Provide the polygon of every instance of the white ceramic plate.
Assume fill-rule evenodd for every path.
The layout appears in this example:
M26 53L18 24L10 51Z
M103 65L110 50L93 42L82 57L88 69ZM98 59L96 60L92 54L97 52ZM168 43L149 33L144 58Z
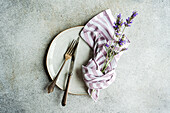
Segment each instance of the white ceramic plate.
M82 26L77 26L79 27L74 27L66 30L57 35L52 42L49 48L46 61L47 69L52 80L53 80L61 66L64 60L64 55L69 45L73 39L77 39L81 30L84 27ZM83 80L82 65L86 65L88 61L92 56L92 51L90 47L88 46L84 40L80 38L79 43L77 50L77 53L74 68L73 74L71 79L69 89L69 93L74 94L78 94L80 95L87 94L87 88ZM65 87L67 79L70 63L71 60L68 60L65 64L60 74L56 83L56 84L61 90L65 89Z

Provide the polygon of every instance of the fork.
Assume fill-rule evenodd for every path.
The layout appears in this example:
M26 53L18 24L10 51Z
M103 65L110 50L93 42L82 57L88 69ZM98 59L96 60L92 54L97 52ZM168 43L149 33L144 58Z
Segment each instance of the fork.
M73 40L67 50L65 54L65 58L64 62L61 67L56 76L53 80L48 87L48 93L49 93L53 92L54 88L55 85L60 73L64 66L65 63L69 58L70 60L74 51L74 48L76 44L76 42L77 41Z

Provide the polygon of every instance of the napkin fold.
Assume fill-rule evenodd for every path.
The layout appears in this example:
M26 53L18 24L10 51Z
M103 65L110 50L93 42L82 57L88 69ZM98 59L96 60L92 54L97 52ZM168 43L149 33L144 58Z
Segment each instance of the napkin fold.
M117 62L122 54L124 53L122 52L118 53L120 54L115 55L113 60L112 61L108 66L105 71L105 73L102 73L101 70L102 70L107 53L105 47L103 46L107 43L111 44L111 41L113 41L113 45L116 40L116 38L114 41L113 37L115 33L115 30L113 29L113 25L116 20L115 19L112 14L110 9L109 9L100 13L96 16L91 19L84 27L81 32L80 35L88 45L92 48L94 56L89 60L87 65L86 66L82 66L82 69L84 76L83 78L88 88L88 93L92 98L95 101L97 101L99 97L99 93L101 89L105 89L106 88L115 80L116 76L115 69L117 66ZM127 38L127 42L124 46L126 49L130 42ZM120 49L122 48L118 48L116 49Z

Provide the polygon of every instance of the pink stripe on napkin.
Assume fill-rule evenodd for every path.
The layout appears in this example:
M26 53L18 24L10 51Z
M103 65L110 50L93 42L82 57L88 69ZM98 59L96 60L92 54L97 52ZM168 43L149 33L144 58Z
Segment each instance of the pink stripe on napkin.
M104 75L101 71L103 67L104 63L104 61L106 58L106 51L104 47L105 44L111 41L114 34L113 23L116 21L112 15L111 10L109 9L102 12L96 16L91 19L85 26L81 32L80 34L81 36L93 50L94 56L95 57L91 58L86 66L82 66L82 70L84 75L84 80L88 88L88 92L94 101L97 101L99 97L99 93L101 89L104 89L111 85L114 80L115 80L116 76L115 69L117 66L117 62L120 58L123 52L121 52L121 54L116 55L112 61L106 69ZM127 46L128 46L130 42L128 40L128 44L124 45ZM114 39L113 43L115 41Z

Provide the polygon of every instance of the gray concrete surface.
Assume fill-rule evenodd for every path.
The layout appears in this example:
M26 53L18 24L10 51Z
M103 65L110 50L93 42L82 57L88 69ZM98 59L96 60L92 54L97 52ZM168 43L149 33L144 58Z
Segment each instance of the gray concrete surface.
M0 3L0 113L97 113L170 113L170 108L170 50L170 4L170 0L1 0ZM55 87L55 91L51 94L47 94L45 87L50 82L44 61L48 47L52 39L61 31L74 26L83 25L91 18L103 10L108 9L109 7L112 11L114 16L121 12L124 18L125 17L129 16L133 10L137 10L139 14L135 20L131 28L126 30L127 35L131 41L128 51L121 58L118 64L116 81L107 89L103 90L100 94L100 100L96 103L88 96L81 96L69 95L67 106L63 108L60 103L64 92Z

